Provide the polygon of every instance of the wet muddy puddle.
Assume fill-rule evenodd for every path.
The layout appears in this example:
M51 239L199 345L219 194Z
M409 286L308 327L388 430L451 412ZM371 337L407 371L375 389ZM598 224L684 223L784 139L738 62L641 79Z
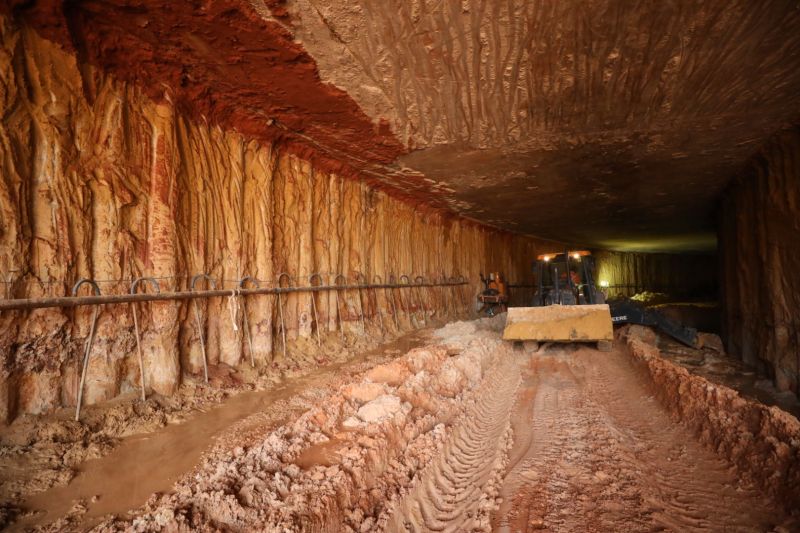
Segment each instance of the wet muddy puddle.
M261 413L277 402L290 399L315 386L324 385L326 378L337 373L348 374L346 367L372 360L402 353L425 342L429 330L419 330L362 353L346 361L319 368L302 377L291 379L288 383L269 390L242 392L207 410L190 414L184 422L167 426L151 433L135 435L124 438L116 448L103 457L86 461L77 468L77 474L69 484L52 488L29 497L23 502L26 514L9 527L9 531L20 531L30 527L49 523L67 514L79 502L87 508L81 519L83 528L100 522L103 516L111 514L119 515L143 505L152 493L169 492L178 479L197 465L203 455L230 426L254 414ZM324 464L332 459L334 444L330 440L315 450L310 450L304 459L310 467L313 463ZM276 427L298 413L286 411L271 426Z
M306 470L313 468L315 466L323 466L328 467L339 463L341 460L338 453L344 446L348 445L348 441L344 441L340 439L332 439L327 441L310 446L302 451L298 457L294 461L301 469Z

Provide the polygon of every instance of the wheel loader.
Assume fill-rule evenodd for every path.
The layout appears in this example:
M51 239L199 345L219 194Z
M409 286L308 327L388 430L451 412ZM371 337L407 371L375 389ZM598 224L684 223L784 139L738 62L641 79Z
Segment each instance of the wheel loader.
M614 324L632 323L651 326L689 346L696 348L698 341L696 329L686 327L671 320L657 312L631 300L617 300L606 303L606 294L596 286L594 259L589 251L567 251L563 253L540 255L533 266L536 283L536 290L530 307L513 307L508 309L506 325L503 336L504 340L551 342L595 342L600 350L607 351L611 349Z

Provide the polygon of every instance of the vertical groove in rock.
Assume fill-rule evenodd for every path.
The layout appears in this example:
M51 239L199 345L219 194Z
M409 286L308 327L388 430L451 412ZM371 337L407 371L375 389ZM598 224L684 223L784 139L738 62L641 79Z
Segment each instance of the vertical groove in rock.
M65 295L80 277L96 279L105 294L128 293L131 280L140 276L158 277L162 291L188 290L192 275L205 272L229 289L245 274L274 285L280 272L288 272L294 285L307 284L310 273L321 272L324 283L332 283L336 274L382 278L464 276L473 283L463 291L471 306L481 271L500 270L512 281L527 278L530 261L544 244L536 240L495 231L420 204L401 202L359 181L339 177L283 151L280 146L261 143L187 115L168 101L154 103L139 89L90 67L82 74L75 58L35 33L0 16L0 68L8 84L0 87L0 110L7 126L0 131L0 275L10 298ZM43 412L75 402L80 361L91 318L91 308L1 313L0 419L7 420L19 413ZM184 372L202 372L199 336L204 335L210 363L249 364L240 306L227 297L196 301L202 324L198 331L191 302L156 302L139 305L147 385L161 394L173 393ZM90 362L85 397L90 404L140 386L130 305L103 306ZM246 304L256 364L270 362L279 325L275 296L248 297ZM361 302L368 320L375 323L378 303L386 321L393 310L385 294L352 291L339 293L344 329L360 329ZM440 289L395 290L402 327L411 325L401 306L419 314L443 316L446 293ZM288 337L309 337L313 330L309 293L282 297ZM315 300L323 330L338 331L339 317L335 293L324 293ZM82 88L87 75L92 79L92 101L88 101Z

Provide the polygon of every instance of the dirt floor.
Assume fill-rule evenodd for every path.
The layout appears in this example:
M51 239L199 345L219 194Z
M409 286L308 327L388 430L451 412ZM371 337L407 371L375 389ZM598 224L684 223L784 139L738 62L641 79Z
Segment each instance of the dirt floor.
M365 336L349 334L343 343L337 334L329 336L319 349L314 341L300 340L289 343L286 360L274 362L270 367L237 371L222 364L209 366L209 385L197 376L186 376L177 394L171 397L149 394L146 402L139 402L136 391L101 405L84 408L80 423L73 421L74 408L66 408L50 415L20 417L9 426L0 429L0 527L21 530L50 522L68 514L76 526L96 523L99 517L109 513L122 513L141 506L153 492L168 491L179 477L192 469L208 449L234 425L244 433L257 427L265 431L308 409L323 389L329 393L349 374L403 353L426 339L431 330L423 329L400 335L388 332L382 337L377 331ZM246 425L236 423L248 418Z
M586 345L515 346L499 339L503 316L414 333L391 344L261 391L243 392L185 421L122 440L111 453L76 466L76 479L24 501L14 529L122 531L509 531L800 531L797 503L800 495L800 421L776 407L767 407L689 372L660 354L655 335L643 329L619 331L612 352L600 352ZM713 421L698 428L695 408Z
M501 489L502 501L492 524L497 531L738 531L768 531L777 525L794 523L752 484L741 481L726 462L700 444L686 428L674 423L631 367L627 354L619 350L604 355L587 348L549 348L530 357L521 368L523 380L513 414L514 444L510 452L509 468Z

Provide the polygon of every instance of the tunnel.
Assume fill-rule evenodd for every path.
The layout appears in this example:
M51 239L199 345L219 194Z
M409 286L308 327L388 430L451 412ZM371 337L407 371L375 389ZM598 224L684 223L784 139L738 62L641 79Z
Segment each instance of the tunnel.
M0 529L11 531L533 532L700 531L800 531L800 9L792 1L454 0L3 0L0 14Z

